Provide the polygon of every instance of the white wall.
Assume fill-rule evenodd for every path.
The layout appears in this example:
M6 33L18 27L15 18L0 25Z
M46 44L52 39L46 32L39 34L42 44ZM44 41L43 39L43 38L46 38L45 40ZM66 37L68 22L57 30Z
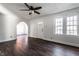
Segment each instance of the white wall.
M25 19L21 19L19 18L13 13L2 5L0 3L0 42L8 41L13 40L17 39L16 38L16 27L19 22L25 22L28 26L29 28L29 21L28 21Z
M19 19L17 16L12 13L7 9L0 4L0 42L8 41L13 40L17 39L16 38L16 26L17 22Z
M37 18L30 21L30 35L31 37L41 38L45 40L48 40L49 41L59 42L59 43L68 44L68 45L76 46L79 47L79 30L78 30L78 35L77 36L72 36L72 35L66 35L66 30L63 30L64 34L63 35L55 35L55 18L57 18L57 17L64 17L64 23L66 23L66 18L67 16L78 15L78 20L79 20L79 8L73 9L72 10L63 11L64 12L56 13L56 14L51 14L52 15L44 16L44 17ZM41 37L40 37L40 34L38 33L38 24L36 23L43 22L44 24L43 25L45 26L42 29L39 30L41 31ZM66 25L64 24L64 28L66 28ZM79 26L78 26L78 29L79 29ZM41 27L41 25L40 26ZM79 24L78 24L79 25Z
M16 27L19 22L25 22L29 27L29 22L28 22L24 19L20 19L14 15L10 14L5 14L1 13L0 16L0 42L8 41L13 40L17 39L16 38Z
M17 24L16 20L18 19L10 14L10 15L1 14L0 17L0 42L6 41L13 40L16 38L16 28L15 30L16 27L16 22Z

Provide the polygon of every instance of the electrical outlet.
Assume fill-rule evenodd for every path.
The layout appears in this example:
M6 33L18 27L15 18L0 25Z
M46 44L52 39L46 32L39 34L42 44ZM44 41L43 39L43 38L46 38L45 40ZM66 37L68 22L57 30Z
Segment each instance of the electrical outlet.
M12 38L12 36L9 37Z

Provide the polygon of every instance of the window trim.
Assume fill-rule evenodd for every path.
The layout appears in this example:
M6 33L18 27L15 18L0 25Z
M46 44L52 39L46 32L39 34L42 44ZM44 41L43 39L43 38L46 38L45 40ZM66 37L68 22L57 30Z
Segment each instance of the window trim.
M55 21L55 34L58 35L62 35L63 33L63 18L62 17L60 18L56 18ZM60 19L60 20L59 21L59 19ZM59 28L60 28L60 29L59 30Z
M79 26L77 26L78 16L76 15L72 16L69 16L67 17L66 18L66 35L75 35L73 36L78 35L77 27ZM72 21L72 23L70 19L69 22L68 21L68 17L70 18L71 17L73 18ZM68 27L71 28L72 26L72 29L67 30L69 29L67 29ZM76 29L77 30L74 30L74 26ZM76 21L74 18L74 17L76 17ZM74 25L74 20L76 23ZM67 24L70 23L72 24ZM68 33L71 32L73 33ZM75 32L76 32L76 33L75 34Z

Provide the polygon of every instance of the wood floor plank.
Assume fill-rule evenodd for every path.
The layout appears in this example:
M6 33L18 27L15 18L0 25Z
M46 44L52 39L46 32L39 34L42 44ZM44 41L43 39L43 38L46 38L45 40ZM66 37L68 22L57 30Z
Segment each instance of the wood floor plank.
M34 38L29 37L28 39L26 35L22 35L24 36L18 36L16 40L6 42L0 43L0 55L7 56L79 56L79 48L77 47L70 46L66 45L53 42L47 41L41 39L35 38Z

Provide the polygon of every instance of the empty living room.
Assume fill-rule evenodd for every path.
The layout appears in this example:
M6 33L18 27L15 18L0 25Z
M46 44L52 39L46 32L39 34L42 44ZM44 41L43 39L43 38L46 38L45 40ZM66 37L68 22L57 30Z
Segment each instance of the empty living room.
M79 56L79 3L0 3L0 56Z

